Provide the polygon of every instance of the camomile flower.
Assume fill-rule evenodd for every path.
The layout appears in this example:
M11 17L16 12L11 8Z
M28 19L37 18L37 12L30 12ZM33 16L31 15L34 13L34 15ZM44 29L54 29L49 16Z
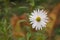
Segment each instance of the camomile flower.
M32 28L36 28L34 29L39 30L41 29L42 31L42 27L46 27L46 25L48 21L47 12L43 10L41 10L37 9L39 10L34 10L31 14L29 18L30 22L31 25L32 23Z

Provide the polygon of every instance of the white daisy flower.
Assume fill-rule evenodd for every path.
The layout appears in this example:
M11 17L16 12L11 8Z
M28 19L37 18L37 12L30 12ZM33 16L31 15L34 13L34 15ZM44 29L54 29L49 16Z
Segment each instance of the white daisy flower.
M34 29L39 30L43 28L41 27L46 27L46 25L48 21L47 12L43 10L38 10L40 9L36 10L34 10L31 14L33 15L30 15L29 19L32 25L32 28L36 28Z

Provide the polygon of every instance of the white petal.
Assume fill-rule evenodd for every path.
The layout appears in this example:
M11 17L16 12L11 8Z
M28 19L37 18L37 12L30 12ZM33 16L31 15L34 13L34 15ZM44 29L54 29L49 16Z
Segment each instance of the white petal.
M42 30L42 26L40 29Z
M39 12L40 12L39 8L38 11Z
M37 25L35 29L37 30Z
M34 24L33 23L32 28L35 28L36 25Z
M46 24L46 22L42 21L42 24Z

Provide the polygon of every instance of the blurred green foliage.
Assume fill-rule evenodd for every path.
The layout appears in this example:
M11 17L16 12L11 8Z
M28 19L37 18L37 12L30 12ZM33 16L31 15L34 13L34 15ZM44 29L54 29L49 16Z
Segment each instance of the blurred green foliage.
M51 11L54 6L55 5L60 2L60 0L0 0L0 40L15 40L17 39L13 38L12 33L12 27L10 23L10 17L14 14L18 15L19 16L23 14L23 13L30 14L30 12L31 12L35 9L39 9L37 8L41 9L45 9L50 11L50 9ZM48 35L46 35L44 30L35 32L31 32L30 28L31 29L30 27L25 27L22 29L27 31L26 38L21 37L16 40L31 40L29 39L34 40L47 40ZM55 32L57 32L55 33L60 35L60 29L58 27Z

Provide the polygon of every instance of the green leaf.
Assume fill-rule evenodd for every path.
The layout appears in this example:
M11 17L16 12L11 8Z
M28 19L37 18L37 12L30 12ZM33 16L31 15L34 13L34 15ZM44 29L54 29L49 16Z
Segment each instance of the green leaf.
M30 40L31 34L32 33L27 32L27 36L26 34L27 40Z

